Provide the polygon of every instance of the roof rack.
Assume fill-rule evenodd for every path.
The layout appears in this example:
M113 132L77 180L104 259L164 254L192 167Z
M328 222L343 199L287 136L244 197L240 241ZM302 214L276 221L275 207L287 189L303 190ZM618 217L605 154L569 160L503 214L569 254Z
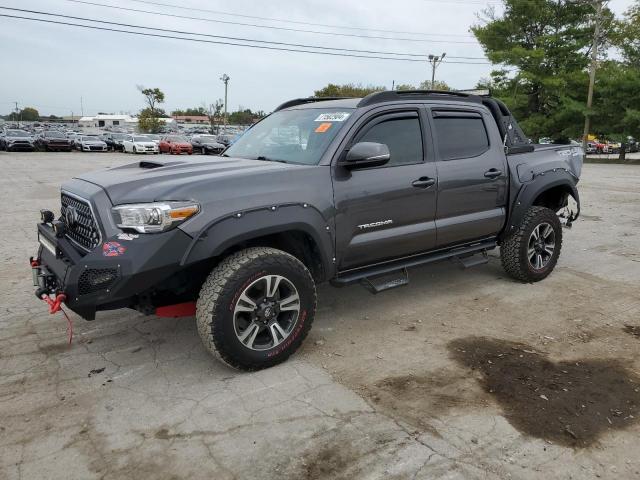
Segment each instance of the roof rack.
M355 97L309 97L307 98L301 98L295 99L285 102L277 107L273 112L299 105L310 103L335 100L340 100L349 99Z
M375 92L370 94L365 97L358 103L357 107L362 107L385 102L405 100L409 99L430 100L440 100L444 98L448 100L469 101L476 103L481 103L481 98L475 95L471 95L466 93L451 91L427 90L395 90L391 91Z

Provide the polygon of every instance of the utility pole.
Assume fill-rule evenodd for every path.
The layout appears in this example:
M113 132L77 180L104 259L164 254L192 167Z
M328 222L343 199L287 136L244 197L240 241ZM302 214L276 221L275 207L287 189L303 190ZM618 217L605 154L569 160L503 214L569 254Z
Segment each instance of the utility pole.
M83 98L81 95L80 100L81 112L81 116L84 116L83 105Z
M20 111L19 110L18 103L16 100L15 105L15 114L16 112L15 119L19 122L20 122L21 116L21 114L19 118ZM18 124L20 125L20 123Z
M439 56L430 54L428 57L429 62L432 68L431 86L431 90L435 90L435 77L436 69L440 64L445 57L447 53L441 53L443 54Z
M225 73L220 78L223 82L225 86L225 93L224 108L223 129L223 134L226 134L227 120L227 112L228 90L228 83L230 79L230 77Z
M589 72L589 82L587 104L587 111L585 115L585 120L583 136L583 153L586 158L587 145L590 130L591 110L593 102L593 97L595 80L597 65L598 45L599 47L601 25L602 21L602 11L606 0L594 0L592 4L595 10L595 23L593 43L591 53L591 62Z

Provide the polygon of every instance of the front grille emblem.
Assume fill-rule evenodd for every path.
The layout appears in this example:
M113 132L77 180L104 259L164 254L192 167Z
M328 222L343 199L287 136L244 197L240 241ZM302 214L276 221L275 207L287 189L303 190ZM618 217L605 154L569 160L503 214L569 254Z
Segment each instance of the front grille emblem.
M76 226L78 222L78 213L75 207L71 206L66 207L65 218L68 228L72 228Z

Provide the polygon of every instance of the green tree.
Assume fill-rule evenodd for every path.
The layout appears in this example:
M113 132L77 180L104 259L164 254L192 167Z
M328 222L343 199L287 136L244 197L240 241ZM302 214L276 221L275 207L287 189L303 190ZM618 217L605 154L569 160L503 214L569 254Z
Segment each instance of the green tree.
M8 119L11 121L38 121L40 117L38 110L34 108L30 107L26 107L18 112L13 112L9 115Z
M587 70L594 25L592 21L593 13L591 2L578 2L570 0L503 0L504 12L499 16L493 8L486 9L479 25L472 27L472 31L482 46L489 60L500 67L492 73L491 85L495 96L505 101L519 119L525 132L534 138L551 135L557 136L576 137L581 135L580 118L587 114L585 106L588 81ZM608 38L614 23L611 11L606 8L603 39ZM515 67L515 72L507 66Z
M207 113L211 127L212 131L215 129L216 125L222 121L222 112L224 105L223 99L218 99L214 104L210 104L208 113Z
M249 125L255 122L255 114L249 109L243 109L241 106L238 111L232 112L229 116L229 123L239 125Z
M184 110L175 110L171 112L171 115L176 116L207 116L208 113L204 106L198 107L188 108Z
M141 132L148 133L159 133L164 125L159 116L151 113L150 109L146 108L141 111L138 116L138 128Z
M419 89L424 90L429 90L450 91L451 89L447 83L445 81L437 80L434 82L433 89L431 84L431 80L426 80L420 83Z
M141 110L138 116L138 127L140 131L148 133L156 133L160 132L163 126L163 122L159 119L167 116L165 111L157 107L158 104L164 103L165 97L164 93L158 88L146 88L138 84L137 89L144 95L147 107Z
M361 84L348 83L350 84L339 85L331 83L321 89L314 92L314 97L354 97L358 98L363 97L371 93L386 90L386 87L370 85L364 86Z
M636 0L634 4L626 11L622 20L617 25L618 28L614 37L614 43L619 48L626 63L638 69L640 68L640 0Z

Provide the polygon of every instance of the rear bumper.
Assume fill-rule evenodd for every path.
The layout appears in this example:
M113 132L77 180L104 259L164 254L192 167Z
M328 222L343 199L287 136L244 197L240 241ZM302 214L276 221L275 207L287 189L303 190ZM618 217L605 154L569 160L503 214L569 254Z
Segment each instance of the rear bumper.
M37 224L38 234L43 240L38 249L37 264L34 268L34 280L38 280L38 293L55 294L64 293L66 297L65 304L76 313L87 320L93 320L97 311L129 307L136 303L136 296L153 291L154 286L174 275L180 268L179 263L182 255L191 241L191 237L177 229L162 234L144 235L108 239L94 250L87 253L79 251L68 239L56 237L52 228L46 224ZM55 253L42 244L47 243Z

